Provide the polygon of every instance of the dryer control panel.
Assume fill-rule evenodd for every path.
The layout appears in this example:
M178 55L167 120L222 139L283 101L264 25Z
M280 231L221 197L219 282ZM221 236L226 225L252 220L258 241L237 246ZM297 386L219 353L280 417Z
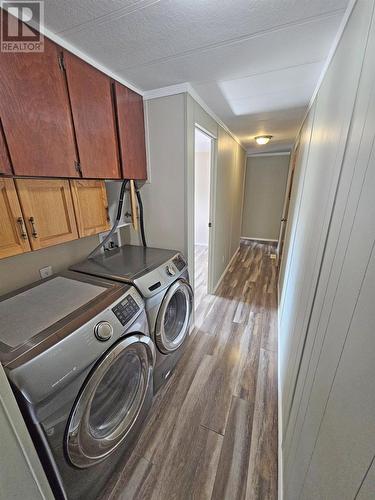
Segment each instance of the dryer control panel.
M140 310L139 306L131 295L127 295L125 298L114 307L111 309L116 316L122 325L125 326L134 315Z
M184 258L181 254L178 254L177 256L172 259L173 264L175 265L179 272L180 272L185 268L187 264Z

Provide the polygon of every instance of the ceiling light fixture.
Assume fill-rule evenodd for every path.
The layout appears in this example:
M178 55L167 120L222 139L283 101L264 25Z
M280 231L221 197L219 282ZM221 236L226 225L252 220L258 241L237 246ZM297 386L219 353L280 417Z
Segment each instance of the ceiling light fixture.
M258 145L264 145L268 143L271 139L274 136L270 135L260 135L262 136L257 136L254 138Z

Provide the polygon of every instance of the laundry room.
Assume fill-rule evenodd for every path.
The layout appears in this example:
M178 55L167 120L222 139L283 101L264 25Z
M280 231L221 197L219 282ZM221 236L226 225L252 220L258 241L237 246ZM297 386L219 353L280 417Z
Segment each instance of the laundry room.
M375 186L375 0L229 0L182 1L153 0L2 0L0 6L0 436L0 500L343 500L373 500L375 488L374 357L375 212L373 197Z

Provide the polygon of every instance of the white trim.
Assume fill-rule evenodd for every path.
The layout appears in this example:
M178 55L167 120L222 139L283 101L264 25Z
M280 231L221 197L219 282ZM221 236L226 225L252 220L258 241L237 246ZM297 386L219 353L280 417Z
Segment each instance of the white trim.
M170 96L183 93L189 93L189 85L186 81L185 83L178 84L159 88L146 91L143 94L144 99L147 100L164 97Z
M234 253L230 260L219 279L214 289L213 294L215 294L226 274L238 253L240 249L240 246L239 246Z
M239 139L229 128L211 109L199 95L193 88L189 83L189 93L194 100L221 126L246 152L246 148L244 147Z
M216 139L218 138L217 135L211 134L213 133L206 129L197 122L195 122L195 128L199 129L200 131L211 139Z
M277 323L278 325L278 339L277 360L277 364L278 368L277 372L278 406L278 500L283 500L284 495L283 472L283 461L282 438L283 429L282 422L282 393L280 381L280 343L281 345L280 336L280 316L279 312L280 296L280 292L278 283L277 282L278 298L278 311L277 309L278 319Z
M257 237L249 237L241 236L240 239L245 240L257 241L262 242L262 241L267 242L278 242L278 240L276 239L261 238Z
M243 145L239 139L229 128L211 109L193 88L189 82L185 82L180 84L162 87L161 88L143 92L143 98L146 100L170 96L182 93L186 93L190 95L206 112L214 120L246 151L246 149Z
M145 184L151 184L152 180L151 154L150 147L150 134L149 117L148 102L144 100L144 113L145 135L146 157L147 174L147 178L145 182Z
M290 155L291 153L291 151L286 151L282 152L274 152L266 153L268 152L260 153L249 153L248 152L247 157L257 157L276 156L283 156Z
M217 238L216 219L216 214L217 192L216 188L217 178L218 145L218 139L211 136L210 166L209 191L209 221L211 222L211 226L209 229L208 261L207 284L207 292L211 293L214 288L213 279L214 281L214 246Z
M113 72L108 68L97 61L90 56L56 34L54 33L44 26L43 26L41 30L45 36L54 42L83 60L97 69L111 78L122 84L141 95L145 92L141 90L117 74Z
M296 137L298 137L302 129L304 123L314 103L329 67L337 50L347 24L355 6L358 0L349 0L349 2L341 22L337 33L332 44L325 63L322 70L316 86L311 98L297 134L296 133Z

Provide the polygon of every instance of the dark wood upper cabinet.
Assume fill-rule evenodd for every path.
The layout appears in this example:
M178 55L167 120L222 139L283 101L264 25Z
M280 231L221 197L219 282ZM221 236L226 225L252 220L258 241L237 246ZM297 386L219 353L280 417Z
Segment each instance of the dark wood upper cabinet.
M45 50L41 53L8 53L0 52L0 114L10 154L15 175L65 177L74 177L78 175L75 165L77 158L69 104L64 73L59 66L59 49L54 43L45 38Z
M78 148L80 165L83 178L120 178L121 176L116 132L115 115L112 94L112 84L110 78L72 54L64 50L64 62L75 130Z
M147 179L147 167L146 158L145 135L143 100L142 96L117 82L114 83L119 137L123 176L124 178L144 180Z
M2 125L0 119L0 174L5 175L10 175L13 173L9 157L5 139L3 130Z

